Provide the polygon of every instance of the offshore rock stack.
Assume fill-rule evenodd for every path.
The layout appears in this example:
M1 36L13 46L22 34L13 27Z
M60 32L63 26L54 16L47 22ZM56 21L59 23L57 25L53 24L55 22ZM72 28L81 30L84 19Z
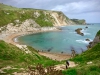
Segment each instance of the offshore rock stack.
M79 28L74 31L78 32L76 33L82 36L84 36L84 33L81 32L82 28Z

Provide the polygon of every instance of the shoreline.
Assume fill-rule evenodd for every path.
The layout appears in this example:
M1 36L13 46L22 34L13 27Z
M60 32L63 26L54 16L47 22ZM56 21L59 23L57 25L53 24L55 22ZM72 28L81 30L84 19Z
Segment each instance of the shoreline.
M18 33L12 33L11 35L11 33L4 38L3 39L5 42L10 43L20 48L23 48L21 47L25 45L19 43L15 41L15 37L16 38L20 36L26 35L39 33L44 32L56 31L60 31L58 30L48 30L46 31L41 31L27 32L18 32L20 33L16 32ZM38 53L43 56L47 56L46 57L51 59L54 60L60 61L65 60L67 60L71 58L71 55L69 54L57 53L45 52L39 51Z

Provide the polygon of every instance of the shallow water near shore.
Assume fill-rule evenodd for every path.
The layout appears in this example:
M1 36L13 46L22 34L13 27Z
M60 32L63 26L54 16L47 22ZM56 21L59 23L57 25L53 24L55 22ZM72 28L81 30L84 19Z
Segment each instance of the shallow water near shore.
M31 46L38 50L49 51L55 53L61 53L61 52L69 54L71 53L71 49L74 48L74 49L77 53L81 53L81 52L86 50L88 48L86 47L89 43L89 42L93 40L98 30L100 30L100 24L95 24L93 25L75 25L63 27L60 27L63 29L60 31L44 32L40 33L25 35L26 36L21 36L16 39L17 41L17 42ZM75 30L76 29L78 28L82 28L82 32L84 33L84 36L82 36L76 33ZM90 41L86 41L85 39L90 39ZM84 28L87 26L89 28Z

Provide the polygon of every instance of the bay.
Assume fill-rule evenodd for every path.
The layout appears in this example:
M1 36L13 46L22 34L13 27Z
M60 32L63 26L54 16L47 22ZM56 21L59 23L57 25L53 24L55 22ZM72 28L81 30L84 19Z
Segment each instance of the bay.
M64 27L61 27L62 30L60 31L44 32L40 33L32 34L27 35L18 37L17 39L19 43L25 44L29 46L31 46L38 50L45 51L49 51L53 53L62 53L60 52L71 54L71 49L74 49L77 53L81 53L83 51L87 50L87 47L86 47L89 43L89 42L93 40L98 30L100 30L100 24L98 23L96 23L92 25L72 25ZM84 36L82 36L76 33L75 30L76 29L78 28L82 28L82 32L84 33ZM86 41L86 39L90 39L90 41ZM88 28L85 27L87 26Z

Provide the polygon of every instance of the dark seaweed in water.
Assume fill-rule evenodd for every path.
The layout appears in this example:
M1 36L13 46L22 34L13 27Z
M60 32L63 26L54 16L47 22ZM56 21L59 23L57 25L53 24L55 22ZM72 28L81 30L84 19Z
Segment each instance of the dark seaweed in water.
M52 47L47 50L49 52L54 48Z

